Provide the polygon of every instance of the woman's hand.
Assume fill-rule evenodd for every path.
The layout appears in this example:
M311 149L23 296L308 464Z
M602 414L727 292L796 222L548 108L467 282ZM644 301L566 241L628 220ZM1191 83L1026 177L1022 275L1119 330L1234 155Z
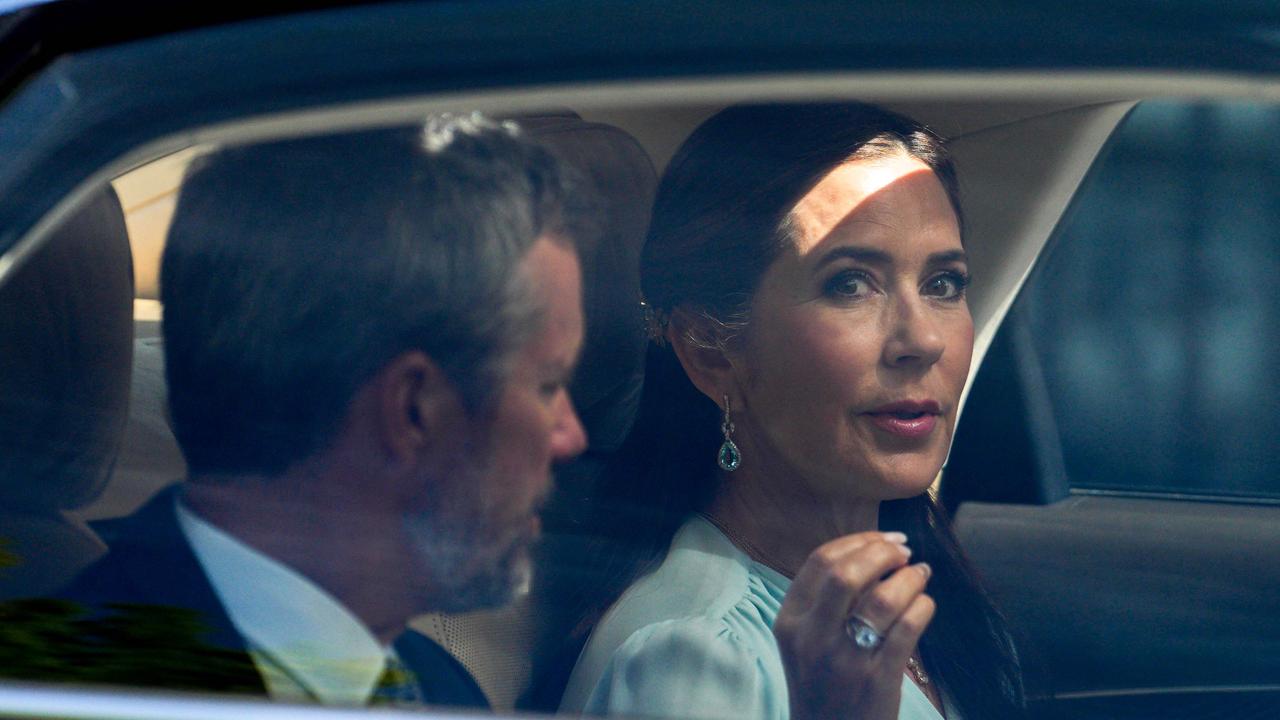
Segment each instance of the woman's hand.
M867 532L838 538L817 548L800 568L782 604L774 628L788 682L791 720L835 719L846 720L897 720L905 664L934 613L935 603L923 591L931 569L924 563L908 565L910 552L901 533ZM846 631L846 622L854 615L880 632L883 642L874 649L859 648Z

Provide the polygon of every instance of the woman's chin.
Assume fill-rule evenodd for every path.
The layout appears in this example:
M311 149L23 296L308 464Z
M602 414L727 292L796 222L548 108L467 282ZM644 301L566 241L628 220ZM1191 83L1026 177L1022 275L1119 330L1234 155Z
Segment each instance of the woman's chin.
M885 469L877 475L875 480L880 500L894 500L915 497L929 490L939 475L941 462L922 462L916 467L904 467L900 465Z

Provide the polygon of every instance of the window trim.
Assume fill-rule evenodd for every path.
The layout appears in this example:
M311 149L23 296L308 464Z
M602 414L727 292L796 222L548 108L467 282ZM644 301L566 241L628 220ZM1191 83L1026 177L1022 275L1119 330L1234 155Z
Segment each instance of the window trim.
M365 707L346 708L282 703L264 698L242 698L171 691L157 692L119 688L103 689L81 688L59 684L25 683L0 680L0 717L37 719L78 718L98 720L172 720L179 717L191 720L281 720L307 718L322 720L368 720L372 717L393 719L404 718L451 720L494 720L494 713L447 708L419 710L403 710L392 708L378 708L375 716Z

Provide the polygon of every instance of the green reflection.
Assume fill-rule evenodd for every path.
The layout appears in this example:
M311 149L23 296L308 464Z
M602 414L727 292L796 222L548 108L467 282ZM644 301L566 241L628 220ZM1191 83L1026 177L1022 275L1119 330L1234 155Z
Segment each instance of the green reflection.
M12 552L9 548L13 543L9 538L0 537L0 570L16 566L20 564L21 560L20 556Z
M212 645L202 639L209 631L197 612L188 609L155 605L107 604L104 612L90 612L80 603L51 599L29 599L0 603L0 675L12 679L256 694L263 694L262 680L246 652Z

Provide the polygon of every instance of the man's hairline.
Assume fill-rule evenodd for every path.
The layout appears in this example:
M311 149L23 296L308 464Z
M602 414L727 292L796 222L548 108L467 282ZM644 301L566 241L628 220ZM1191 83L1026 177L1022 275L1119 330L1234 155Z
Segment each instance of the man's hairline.
M512 379L518 357L538 336L548 319L549 310L545 294L530 276L530 257L535 247L545 240L554 246L571 252L578 264L581 273L581 259L580 245L576 238L562 227L557 227L541 231L525 249L516 264L517 272L516 282L522 285L520 302L527 303L529 325L521 329L518 341L503 349L501 358L496 361L497 377L491 391L485 394L482 402L473 407L464 402L463 407L467 418L487 423L492 420L500 398ZM457 379L446 375L450 390L465 398L461 384ZM433 363L437 360L425 348L410 348L401 352L423 352ZM582 298L582 289L579 288L579 302Z

